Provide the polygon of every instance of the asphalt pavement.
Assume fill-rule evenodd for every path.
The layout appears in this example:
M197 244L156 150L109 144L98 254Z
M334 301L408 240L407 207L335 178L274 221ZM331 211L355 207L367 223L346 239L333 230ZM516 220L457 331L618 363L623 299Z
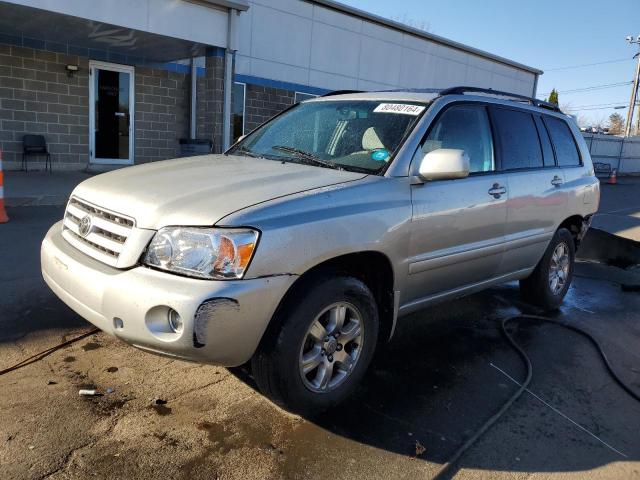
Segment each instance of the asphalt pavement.
M617 184L611 185L605 181L601 181L601 201L599 210L594 219L592 226L623 238L635 241L640 241L640 190L640 177L628 177L618 177Z
M523 312L537 312L521 302L516 284L509 284L422 311L402 320L393 341L379 352L364 382L352 400L316 419L304 419L283 411L258 394L248 371L193 364L157 357L132 348L104 334L92 336L28 366L0 377L0 477L4 479L70 479L101 478L186 479L431 478L443 462L512 395L526 374L521 360L500 334L500 319ZM640 405L615 383L592 344L576 333L551 324L522 319L511 328L533 361L533 380L528 390L500 421L461 459L455 471L456 478L524 479L640 478ZM90 326L50 293L40 276L38 258L39 244L49 226L63 215L62 206L9 208L11 222L0 227L0 370L24 358L89 330ZM639 274L631 270L582 262L565 304L554 318L587 330L600 341L618 374L640 392ZM104 395L86 398L77 395L80 388L96 388Z
M50 173L45 171L6 171L5 176L5 202L8 207L31 206L57 206L64 205L77 184L88 178L93 174L81 171L58 171Z

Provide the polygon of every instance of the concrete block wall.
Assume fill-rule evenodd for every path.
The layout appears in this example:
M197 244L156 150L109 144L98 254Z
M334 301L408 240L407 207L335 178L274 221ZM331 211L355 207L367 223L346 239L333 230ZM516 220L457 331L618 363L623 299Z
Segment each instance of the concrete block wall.
M273 116L292 105L295 100L295 92L277 88L247 84L246 88L245 109L245 133L249 132Z
M89 58L5 44L0 44L0 142L3 150L6 170L20 168L23 135L28 134L41 134L45 136L50 151L54 170L80 170L85 168L89 161ZM135 65L135 164L178 157L180 153L179 139L189 137L190 99L190 74ZM222 152L224 57L217 55L206 57L204 76L199 76L197 82L197 138L212 139L215 153ZM245 132L248 132L294 103L295 92L286 89L247 84L245 103ZM67 64L79 65L79 71L69 78L65 68ZM43 168L44 158L30 158L32 168Z
M53 168L76 168L80 164L86 164L88 157L88 59L76 56L4 44L0 44L0 145L4 149L5 169L19 168L23 149L22 139L25 134L40 134L45 136L52 156ZM68 76L65 69L66 64L79 65L79 71L72 77ZM39 162L44 166L44 157L30 157L30 165Z
M180 157L179 139L189 137L190 100L190 75L163 70L140 67L135 70L135 164Z
M224 58L219 56L211 56L206 58L205 63L205 76L197 79L197 97L196 130L197 137L203 139L211 139L213 142L213 149L214 153L220 153L222 149L223 113L224 93Z
M54 170L82 170L88 165L89 157L89 58L0 43L0 145L4 152L4 169L20 169L22 148L22 139L25 134L43 134L48 144ZM190 74L142 66L135 67L135 164L180 156L179 139L189 135ZM221 138L222 125L222 95L220 92L220 118L201 133L210 139L215 126ZM29 157L30 168L44 168L44 157ZM222 89L219 70L211 69L211 83ZM67 64L79 65L79 71L69 78L65 68ZM203 108L202 121L210 115Z

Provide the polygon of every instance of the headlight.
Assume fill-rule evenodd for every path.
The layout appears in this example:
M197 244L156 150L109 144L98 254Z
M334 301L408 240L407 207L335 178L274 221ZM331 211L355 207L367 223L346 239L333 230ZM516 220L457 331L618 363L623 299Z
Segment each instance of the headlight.
M149 246L143 260L145 264L165 270L190 276L208 279L238 279L242 277L253 255L259 235L257 231L249 229L229 229L186 227L164 227L156 233Z

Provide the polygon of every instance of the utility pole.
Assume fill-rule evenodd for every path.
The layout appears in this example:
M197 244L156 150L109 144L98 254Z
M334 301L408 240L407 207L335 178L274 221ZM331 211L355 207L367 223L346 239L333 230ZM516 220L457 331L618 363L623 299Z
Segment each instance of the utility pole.
M638 59L638 61L634 78L631 95L625 127L625 137L630 136L637 96L640 80L640 34L635 39L631 36L626 37L627 42L631 45L636 43L639 47L639 52L633 57ZM636 128L636 134L640 136L640 112L639 110Z

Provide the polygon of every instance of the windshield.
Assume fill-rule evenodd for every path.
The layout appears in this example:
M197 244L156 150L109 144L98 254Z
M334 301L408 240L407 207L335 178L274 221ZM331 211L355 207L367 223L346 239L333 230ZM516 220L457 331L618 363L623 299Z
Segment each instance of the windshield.
M383 172L405 136L413 127L427 105L406 102L392 103L376 101L314 101L297 105L261 127L229 149L228 154L253 156L273 160L288 161L328 168L335 168L374 174Z

